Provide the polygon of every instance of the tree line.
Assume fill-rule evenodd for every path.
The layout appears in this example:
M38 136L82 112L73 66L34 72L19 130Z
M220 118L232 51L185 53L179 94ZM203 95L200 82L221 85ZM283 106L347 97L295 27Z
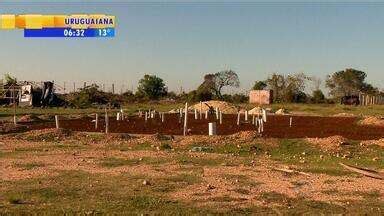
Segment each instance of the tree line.
M238 74L232 70L223 70L216 73L208 74L204 76L201 84L195 89L188 92L177 93L169 91L163 79L155 75L145 75L139 80L136 92L128 91L121 94L116 94L102 91L98 85L94 84L84 87L75 92L60 95L71 106L82 108L104 104L109 104L116 105L127 103L143 102L164 100L167 101L187 101L192 102L212 100L222 100L235 103L244 103L248 101L248 95L239 93L235 94L225 94L224 89L229 87L238 88L240 85ZM345 96L356 95L360 93L375 95L384 95L384 93L377 88L366 82L367 73L351 68L332 73L325 78L325 86L329 91L329 97L326 97L321 87L322 80L316 77L312 77L302 73L298 73L286 75L277 73L273 73L264 80L256 80L252 88L254 90L272 90L273 94L274 102L281 103L334 103L339 101L341 97ZM17 79L6 73L5 80L6 83L15 83ZM307 90L309 86L313 88L309 91Z

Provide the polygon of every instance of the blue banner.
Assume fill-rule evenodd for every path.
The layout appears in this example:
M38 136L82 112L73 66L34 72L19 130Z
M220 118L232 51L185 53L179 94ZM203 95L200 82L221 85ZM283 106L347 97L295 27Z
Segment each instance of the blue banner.
M90 29L82 29L60 28L44 28L42 29L24 29L24 37L56 37L77 38L99 37L114 37L115 35L115 29L113 28Z

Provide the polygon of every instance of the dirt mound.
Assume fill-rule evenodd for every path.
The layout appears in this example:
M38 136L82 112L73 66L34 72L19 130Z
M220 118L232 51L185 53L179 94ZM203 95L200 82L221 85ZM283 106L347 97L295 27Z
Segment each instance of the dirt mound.
M262 113L262 109L259 107L254 107L254 108L248 111L248 113L252 115L261 114Z
M58 141L68 137L72 135L72 131L67 129L45 129L41 130L35 130L29 131L25 133L17 135L17 138L30 141Z
M335 117L354 117L357 115L350 113L338 113L331 116Z
M204 101L202 107L202 111L204 112L210 109L209 108L208 106L215 108L213 109L217 108L225 114L236 114L238 111L238 107L230 103L222 101L218 101L212 100L210 101ZM197 103L189 108L190 110L194 110L195 109L200 110L200 103Z
M289 112L283 108L280 109L275 112L275 114L280 115L288 114Z
M359 121L359 124L364 125L371 125L380 126L384 126L384 119L383 117L367 116L369 117L365 117L363 120Z
M81 119L89 116L81 114L69 114L71 115L67 115L59 116L60 119L70 119L68 120L75 119ZM93 115L90 117L94 118L94 115Z
M360 144L363 146L373 145L377 145L383 147L384 149L384 138L377 140L372 140L362 141Z
M53 121L55 118L55 116L51 114L45 114L43 115L39 115L38 118L45 121Z
M19 118L18 121L19 122L33 122L40 121L42 120L35 115L33 114L27 114L29 115L24 115Z
M259 134L255 131L243 131L236 133L232 135L229 135L228 137L238 141L243 141L243 142L247 141L251 141L257 137L258 135Z
M178 113L179 113L179 111L175 109L170 110L168 113L173 113L171 114Z
M337 136L332 136L324 138L307 138L306 140L311 143L317 146L326 151L335 151L340 150L340 147L348 144L348 140L345 138L341 136L335 135Z

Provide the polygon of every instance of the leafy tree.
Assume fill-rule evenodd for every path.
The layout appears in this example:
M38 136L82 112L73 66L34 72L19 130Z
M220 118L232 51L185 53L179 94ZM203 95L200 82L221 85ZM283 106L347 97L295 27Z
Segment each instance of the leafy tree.
M126 103L131 103L136 101L135 94L131 91L127 90L129 91L127 91L122 94L121 95L122 102L123 101Z
M168 92L167 95L167 99L173 100L177 100L178 98L177 92L176 94L174 91L170 91L172 92Z
M221 71L214 74L209 74L205 75L203 84L199 87L209 90L215 97L219 99L223 99L222 90L225 87L230 87L228 86L235 87L239 87L240 83L238 76L235 71L229 70L223 70L225 71Z
M302 102L304 97L305 82L310 79L305 74L301 73L290 75L284 76L284 75L273 73L266 81L266 82L268 86L272 91L273 89L273 95L274 99L278 102Z
M308 97L306 93L302 91L297 91L299 92L294 93L292 100L289 102L300 103L304 103L308 102Z
M235 94L231 96L231 101L229 102L236 103L244 103L248 102L249 98L247 95L241 93L239 94Z
M139 95L142 95L152 100L156 100L163 96L167 95L167 89L162 79L154 75L144 75L144 77L139 81L138 92Z
M211 100L213 96L212 93L201 88L197 88L199 89L191 91L188 93L187 100L192 102L203 101L207 101Z
M99 90L99 86L95 84L92 84L92 85L84 87L85 88L80 89L80 91L69 94L67 99L69 103L73 106L77 108L85 108L90 107L93 105L102 104L106 104L110 101L108 96L107 93L103 92Z
M326 85L330 90L330 95L336 98L339 98L348 95L355 95L360 92L370 93L375 92L378 90L365 82L366 74L365 72L350 68L345 70L339 71L327 76Z
M12 76L11 75L7 73L7 74L4 75L5 85L8 85L17 84L17 78Z
M264 90L267 86L266 82L264 81L256 81L252 89L255 90Z
M268 86L273 92L273 96L274 100L278 102L282 102L283 97L282 96L282 89L285 88L285 78L283 75L274 73L266 80L266 83Z

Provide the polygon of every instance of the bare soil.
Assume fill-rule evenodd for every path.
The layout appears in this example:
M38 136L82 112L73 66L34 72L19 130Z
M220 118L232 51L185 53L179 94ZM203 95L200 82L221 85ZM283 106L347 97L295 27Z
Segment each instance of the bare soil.
M379 139L384 137L384 126L375 124L373 125L366 125L358 124L358 118L354 117L331 117L309 116L273 115L269 115L267 121L264 125L264 130L261 136L268 138L321 138L333 136L341 136L348 139L359 140L370 140ZM114 133L149 134L183 135L183 123L177 114L165 114L165 122L162 122L158 115L153 119L149 119L146 123L143 116L141 119L137 116L131 116L121 122L111 117L109 132ZM208 122L217 122L217 131L218 135L228 135L237 133L243 131L256 131L257 127L252 124L252 116L249 116L248 121L244 121L244 115L242 115L240 125L237 125L237 115L227 114L223 114L223 122L221 125L213 114L207 119L199 119L195 120L193 114L189 114L188 121L188 134L193 135L208 135ZM98 132L103 132L105 128L104 118L99 119L99 129L95 129L94 119L87 117L79 119L66 119L60 120L60 127L75 131ZM55 122L30 122L21 124L28 126L30 130L53 128L55 127ZM292 118L292 127L289 127L290 118Z

